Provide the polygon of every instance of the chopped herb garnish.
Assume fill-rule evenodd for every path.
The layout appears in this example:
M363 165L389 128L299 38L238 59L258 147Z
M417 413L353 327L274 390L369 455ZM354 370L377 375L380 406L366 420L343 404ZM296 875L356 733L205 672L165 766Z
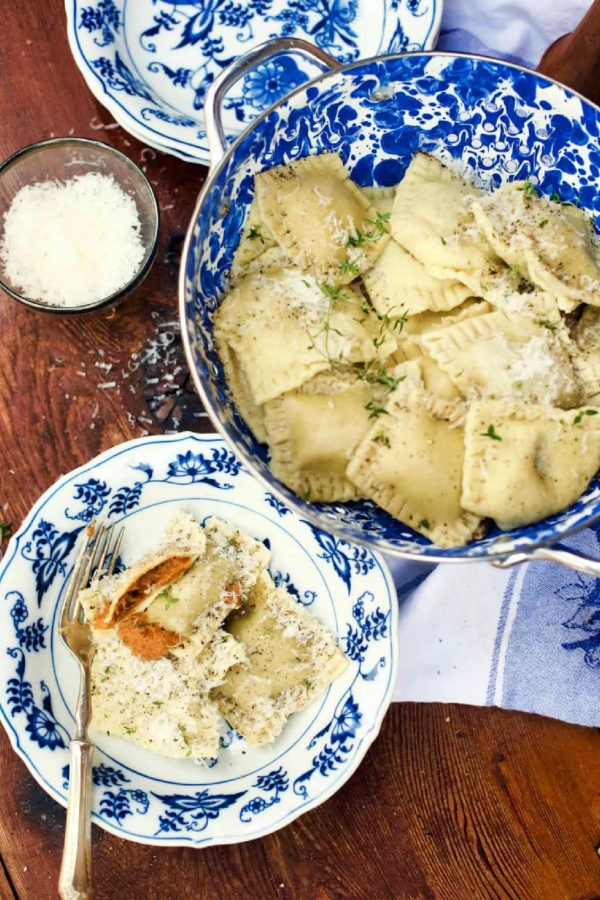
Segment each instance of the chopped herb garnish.
M256 227L252 227L249 232L247 236L249 240L262 239L262 236L260 232Z
M123 727L126 734L132 734L136 732L136 728L134 728L124 725Z
M481 436L487 437L497 441L501 441L502 439L496 432L493 425L490 425L486 433L481 433Z
M510 268L509 269L508 273L509 277L515 277L522 278L521 273L519 267L515 266L514 266Z
M153 705L159 706L159 707L163 705L163 701L155 700L151 702L154 704Z
M179 602L179 597L172 597L172 590L171 585L157 595L159 599L165 599L165 610L169 610L172 605Z
M369 413L369 419L374 418L378 418L384 414L388 414L387 410L377 404L374 400L370 400L364 407Z
M561 199L559 195L556 191L553 191L550 197L551 202L556 202L560 203Z
M4 539L11 536L12 532L12 523L0 522L0 540Z
M521 390L523 387L523 381L517 381L514 383L514 387L519 390Z
M312 286L308 280L304 279L303 278L303 283L307 288L311 288Z
M537 194L537 187L531 182L527 179L522 187L518 188L518 190L523 191L526 198L530 197Z
M541 320L536 320L536 324L547 328L553 332L555 332L557 327L557 323L554 323L547 319L539 319Z
M442 245L446 246L447 243L444 237L442 235L440 238Z
M539 227L545 227L548 223L548 219L544 219L539 223Z
M428 520L426 519L422 519L419 523L418 527L426 529L430 529L430 524Z
M309 487L304 493L304 498L306 502L310 501L311 495L311 490Z
M592 409L587 409L579 412L574 420L574 424L577 424L581 422L584 415L587 416L593 416L598 415L598 410Z
M381 432L376 435L372 438L372 441L383 446L387 448L391 448L391 444L390 440L388 436Z
M339 267L341 275L351 274L358 278L360 271L355 264L348 261L349 260L342 259L339 263Z

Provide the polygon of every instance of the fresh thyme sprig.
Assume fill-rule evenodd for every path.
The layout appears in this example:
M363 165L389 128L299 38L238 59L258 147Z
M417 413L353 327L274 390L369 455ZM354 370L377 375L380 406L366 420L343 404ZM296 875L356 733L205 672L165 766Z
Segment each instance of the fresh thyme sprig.
M346 247L361 247L368 243L378 242L388 231L386 224L390 218L390 214L378 212L375 220L369 219L364 219L363 223L372 227L364 230L356 229L355 235L349 235L346 242Z

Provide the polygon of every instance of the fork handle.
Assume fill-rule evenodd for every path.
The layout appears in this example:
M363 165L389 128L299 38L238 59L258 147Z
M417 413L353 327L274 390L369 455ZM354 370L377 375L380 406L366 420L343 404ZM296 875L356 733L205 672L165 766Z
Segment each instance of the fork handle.
M59 895L62 900L92 900L93 896L91 854L91 779L94 744L87 740L72 740L70 744L70 771L68 801L64 845L59 880Z

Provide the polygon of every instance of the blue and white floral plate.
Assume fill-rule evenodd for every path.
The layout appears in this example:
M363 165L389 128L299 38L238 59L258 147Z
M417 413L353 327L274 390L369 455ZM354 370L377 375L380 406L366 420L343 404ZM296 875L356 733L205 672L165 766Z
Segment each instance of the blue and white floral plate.
M397 596L384 562L370 551L334 538L302 520L247 473L219 437L188 434L138 439L112 449L62 478L40 498L9 545L0 570L0 715L13 745L41 786L58 801L65 805L68 785L68 743L73 731L77 681L75 665L57 637L56 613L73 565L77 540L82 530L97 514L127 525L121 557L126 563L152 546L172 508L183 506L199 518L212 514L220 515L271 546L273 576L335 633L352 664L320 700L291 718L280 738L267 748L253 749L225 726L218 761L167 760L120 739L98 734L94 770L93 820L111 833L136 841L156 845L208 845L248 840L276 830L333 794L353 773L378 732L391 698L397 654Z
M208 162L208 149L202 111L206 89L227 64L249 48L272 37L293 36L304 38L344 63L385 53L432 48L436 40L442 18L442 0L233 0L66 0L68 36L73 56L94 96L135 136L163 146L167 152L183 153L202 163ZM281 56L258 67L233 89L226 102L225 126L228 137L235 138L247 123L287 93L320 72L317 67L294 56Z

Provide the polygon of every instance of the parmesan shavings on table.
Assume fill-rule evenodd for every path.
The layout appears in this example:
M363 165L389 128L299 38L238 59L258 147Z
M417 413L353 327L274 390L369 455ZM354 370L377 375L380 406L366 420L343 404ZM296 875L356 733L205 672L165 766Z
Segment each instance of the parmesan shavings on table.
M113 294L129 282L138 270L145 252L141 237L138 211L134 199L122 189L112 176L90 172L65 181L47 181L26 185L17 193L4 217L4 230L0 244L0 260L3 264L5 276L24 296L58 306L76 306L99 301Z

